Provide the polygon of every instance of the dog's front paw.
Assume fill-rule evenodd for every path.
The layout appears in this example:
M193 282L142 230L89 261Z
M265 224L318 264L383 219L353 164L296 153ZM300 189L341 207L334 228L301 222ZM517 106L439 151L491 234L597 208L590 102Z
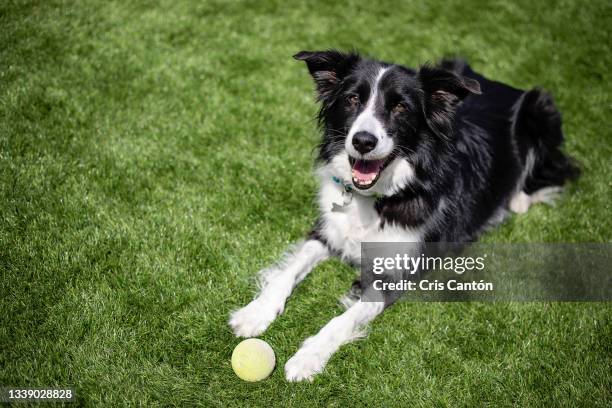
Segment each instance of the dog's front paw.
M294 356L289 359L285 365L285 374L287 381L291 381L294 382L307 380L308 381L312 381L314 376L322 372L325 366L326 361L320 353L308 351L309 350L300 349Z
M266 302L256 299L246 306L233 312L230 317L229 324L232 330L237 337L254 337L259 335L265 331L275 318L280 311Z

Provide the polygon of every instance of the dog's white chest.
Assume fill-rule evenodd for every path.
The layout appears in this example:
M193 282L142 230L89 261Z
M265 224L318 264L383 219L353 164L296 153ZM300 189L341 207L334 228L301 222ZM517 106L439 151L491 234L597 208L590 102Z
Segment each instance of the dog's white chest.
M382 231L380 227L381 220L374 207L375 198L362 196L354 192L350 203L342 206L341 211L332 211L333 205L343 204L342 188L335 184L326 182L322 185L319 197L319 201L323 222L321 232L331 247L353 262L359 263L361 243L365 241L375 241Z
M320 232L330 247L339 253L341 257L357 264L361 262L361 242L420 242L424 235L424 228L407 228L386 224L382 227L382 220L374 206L376 198L354 191L349 204L344 204L348 201L343 196L344 186L333 181L334 179L345 180L351 180L351 171L346 155L338 155L331 162L317 170L320 179L319 204L321 219ZM404 160L392 162L379 181L382 190L375 190L379 194L396 191L414 176L410 165ZM332 211L334 205L342 207L339 211Z

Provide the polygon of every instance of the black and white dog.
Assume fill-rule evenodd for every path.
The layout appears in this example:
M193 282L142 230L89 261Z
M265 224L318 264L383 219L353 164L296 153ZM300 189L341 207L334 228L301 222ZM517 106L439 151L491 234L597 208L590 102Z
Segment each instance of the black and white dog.
M460 60L444 60L437 66L426 65L417 70L332 50L320 52L302 51L293 57L305 62L314 80L321 107L318 118L323 135L319 150L317 175L320 179L319 199L320 215L307 239L294 248L279 265L261 272L261 292L251 303L231 314L229 324L237 336L250 337L260 335L283 310L292 289L320 262L331 256L338 256L352 264L360 264L360 242L472 242L488 227L500 223L510 211L524 213L532 203L551 201L559 192L564 182L577 176L579 171L560 150L563 139L560 114L549 95L538 89L524 91L484 78ZM390 295L381 302L346 302L347 310L330 321L315 335L307 340L285 366L286 379L291 381L308 380L322 371L327 361L341 345L361 336L364 326L396 300Z

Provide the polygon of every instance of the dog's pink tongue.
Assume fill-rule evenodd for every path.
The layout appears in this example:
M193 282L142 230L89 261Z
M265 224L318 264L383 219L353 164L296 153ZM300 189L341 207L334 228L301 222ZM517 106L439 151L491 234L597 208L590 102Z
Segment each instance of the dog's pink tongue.
M352 171L352 177L362 184L368 183L374 180L378 174L381 166L383 162L382 160L375 160L369 161L361 160L357 160L354 165Z

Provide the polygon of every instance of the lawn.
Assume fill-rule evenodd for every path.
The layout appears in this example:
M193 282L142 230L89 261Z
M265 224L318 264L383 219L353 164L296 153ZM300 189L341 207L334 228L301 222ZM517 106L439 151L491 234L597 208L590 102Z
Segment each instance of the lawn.
M238 343L226 325L228 312L252 299L256 272L276 260L288 245L304 236L316 216L312 170L313 147L317 140L313 86L304 65L290 58L299 49L354 48L376 57L413 66L449 54L460 54L486 75L523 88L539 85L551 91L564 115L568 151L582 165L583 175L555 208L538 206L486 236L488 242L610 242L612 235L611 31L612 9L609 1L460 1L317 2L289 4L282 1L5 1L0 8L0 386L73 386L80 405L213 406L608 406L612 404L612 305L602 303L399 303L371 324L369 338L343 347L313 383L286 383L282 367L302 342L342 310L337 301L350 285L356 272L334 260L321 265L298 287L282 315L263 336L277 353L277 367L270 379L254 384L239 381L230 368L231 349Z

